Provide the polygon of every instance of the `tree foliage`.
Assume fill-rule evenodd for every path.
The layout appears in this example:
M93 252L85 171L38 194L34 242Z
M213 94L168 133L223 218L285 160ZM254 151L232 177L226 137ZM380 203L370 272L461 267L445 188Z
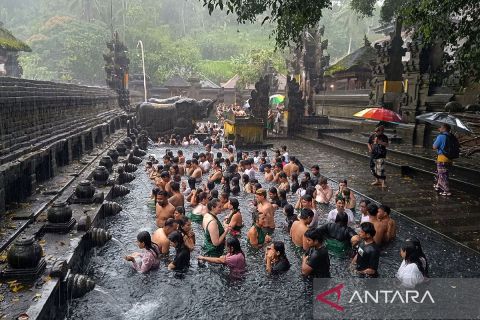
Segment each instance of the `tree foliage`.
M385 0L381 12L382 22L387 23L397 18L401 19L406 27L411 28L414 32L415 37L427 44L442 43L447 47L450 57L454 59L457 68L463 81L468 78L480 80L480 6L478 0ZM376 0L353 0L352 5L355 10L365 15L370 15L374 12L371 9Z

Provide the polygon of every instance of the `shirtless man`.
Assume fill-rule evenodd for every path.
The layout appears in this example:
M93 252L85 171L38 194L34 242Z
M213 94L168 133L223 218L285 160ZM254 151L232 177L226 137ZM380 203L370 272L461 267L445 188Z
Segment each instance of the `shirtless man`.
M288 159L290 160L289 163L284 166L283 170L289 178L292 174L295 173L299 174L300 172L298 165L295 163L296 159L294 156L292 156Z
M378 209L377 219L386 227L385 237L384 238L384 242L386 243L390 242L395 239L396 235L396 223L390 216L391 208L385 205L381 205Z
M314 215L313 211L307 208L301 209L299 220L293 222L290 230L290 234L292 241L297 247L304 248L304 241L305 243L304 234L308 230L308 226L312 221Z
M168 200L173 206L178 207L184 207L184 197L182 193L180 191L180 184L177 182L173 182L170 184L172 195Z
M165 191L160 191L157 193L156 216L156 222L158 227L160 228L164 226L165 222L168 218L173 218L175 210L175 206L168 202L168 193Z
M290 184L289 184L287 176L285 172L281 172L278 177L279 177L279 183L278 190L283 190L287 192L291 191L290 190Z
M282 164L280 163L276 163L274 167L273 174L274 172L274 177L273 182L278 183L279 183L279 176L283 171Z
M370 203L367 207L367 209L369 213L369 222L373 224L375 229L375 235L373 238L375 242L379 247L383 245L385 242L384 240L386 236L387 230L387 226L383 223L377 218L378 211L378 207L375 203Z
M170 218L170 219L166 220L164 227L160 228L157 229L152 235L152 242L156 243L158 245L161 254L169 254L170 242L168 239L168 235L174 231L176 230L177 226L174 219Z
M271 165L270 164L266 164L264 167L264 177L267 182L269 182L273 181L274 177L274 175L271 169Z
M157 186L168 193L169 195L171 192L171 184L172 182L171 177L169 172L165 171L163 171L160 175L160 182L159 180Z
M272 234L275 228L274 213L274 209L272 205L267 199L267 193L265 189L261 188L255 191L255 195L256 193L257 209L258 211L265 216L265 222L262 229L268 234Z
M201 181L202 174L202 170L199 166L198 160L196 159L192 159L191 164L192 168L192 172L190 176L190 177L195 179L197 183L198 182Z

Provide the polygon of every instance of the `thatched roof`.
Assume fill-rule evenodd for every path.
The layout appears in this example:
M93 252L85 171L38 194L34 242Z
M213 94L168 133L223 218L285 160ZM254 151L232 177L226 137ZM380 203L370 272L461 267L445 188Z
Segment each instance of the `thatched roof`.
M366 41L365 45L348 55L344 57L326 69L325 74L327 76L331 76L335 74L340 72L344 72L365 71L370 70L370 62L375 60L377 56L376 54L376 50L372 47L368 41Z
M28 45L14 37L11 32L1 26L0 27L0 48L1 48L7 51L25 51L30 52L32 51L30 47Z

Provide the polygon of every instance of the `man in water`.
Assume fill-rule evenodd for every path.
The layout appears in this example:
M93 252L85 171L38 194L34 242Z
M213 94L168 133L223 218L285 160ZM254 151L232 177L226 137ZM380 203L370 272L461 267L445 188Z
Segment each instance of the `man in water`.
M177 229L177 223L176 225L174 218L170 218L165 221L164 227L158 228L152 235L152 242L156 243L158 245L161 254L169 254L170 242L168 238L169 234L170 234Z
M172 205L168 200L168 193L165 191L160 191L157 193L156 216L156 222L158 227L160 228L164 226L165 222L168 218L173 218L175 210L175 206Z
M304 233L308 230L308 226L312 221L314 214L311 209L306 208L301 210L300 215L298 221L294 221L292 225L290 230L290 234L292 241L296 246L300 248L304 248Z
M375 180L371 185L382 185L382 187L385 187L385 182L386 178L384 168L387 151L387 147L389 142L388 137L384 133L384 126L378 126L373 134L369 137L368 144L368 150L371 155L370 160L370 167Z
M355 225L355 218L353 212L350 210L345 208L345 203L344 199L340 199L342 198L336 200L336 209L334 209L330 211L327 217L327 221L330 222L335 222L337 214L342 213L346 213L348 217L348 226L350 227L354 227Z
M380 251L377 246L374 240L375 235L376 231L373 224L369 222L363 222L361 226L359 234L361 241L357 253L353 259L352 264L355 268L356 272L366 277L373 278L378 277L378 270Z
M168 200L173 206L178 207L184 207L184 197L182 193L180 191L180 184L177 182L173 182L170 184L172 195Z
M311 222L308 226L310 228L315 228L318 226L319 214L315 207L312 196L308 194L304 194L297 202L296 206L294 207L297 209L310 209L314 214L313 218Z
M316 187L317 183L318 185L322 177L320 173L319 166L317 165L313 165L311 168L311 175L310 184L312 187Z
M288 164L284 166L283 170L289 178L290 178L293 173L299 174L300 170L299 171L299 166L295 163L296 159L294 156L291 156Z
M271 203L267 199L267 193L265 189L261 188L255 191L257 205L257 209L259 213L264 215L265 219L263 229L266 233L271 235L275 231L274 211L275 211Z
M266 164L264 167L264 177L267 182L269 182L273 181L274 177L274 175L271 169L271 165L270 164Z
M378 219L383 225L386 230L385 235L383 240L386 244L390 242L396 238L396 222L390 217L390 213L391 211L390 207L385 205L381 205L378 209L377 217Z
M207 173L210 169L211 166L209 161L207 159L205 154L203 153L202 152L199 156L199 165L203 173Z
M387 226L383 223L377 218L378 211L378 207L375 203L370 203L367 207L367 209L369 213L369 222L373 224L375 230L375 234L373 235L374 241L375 242L377 246L382 246L386 237L387 230Z
M248 175L250 180L256 179L255 178L255 170L252 166L253 162L252 159L246 159L248 160L244 160L244 174L246 174Z
M303 257L301 271L303 276L309 276L317 278L330 278L330 263L328 251L326 247L324 242L322 233L319 229L311 228L306 231L304 235L306 250L306 252Z

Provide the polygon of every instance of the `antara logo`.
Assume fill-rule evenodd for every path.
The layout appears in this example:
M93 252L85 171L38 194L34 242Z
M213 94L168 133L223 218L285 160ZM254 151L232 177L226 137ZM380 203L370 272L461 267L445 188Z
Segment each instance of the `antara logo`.
M343 313L344 309L345 308L338 304L339 301L341 297L341 291L344 287L344 284L340 284L332 288L317 295L316 300L317 300L328 305L333 308ZM332 294L336 292L336 303L326 299L326 297Z
M366 290L361 293L355 289L347 304L356 303L362 303L360 304L372 303L376 304L383 303L388 304L399 303L404 304L413 303L420 304L425 302L434 304L435 302L431 293L427 290L422 294L416 290L408 290L404 291L398 290L380 290L370 291ZM345 307L339 304L343 290L345 286L344 284L340 284L317 295L316 300L325 304L340 312L345 311ZM331 294L336 294L336 302L332 301L326 298Z

